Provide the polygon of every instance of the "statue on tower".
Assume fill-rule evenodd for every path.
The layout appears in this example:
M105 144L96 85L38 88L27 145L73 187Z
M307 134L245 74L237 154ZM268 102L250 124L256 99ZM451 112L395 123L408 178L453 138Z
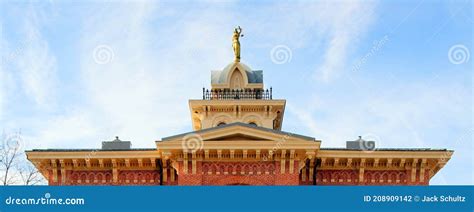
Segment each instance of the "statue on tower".
M239 38L244 36L245 35L241 34L242 30L240 26L236 27L234 30L232 41L233 39L233 49L235 56L235 62L240 62L240 45Z

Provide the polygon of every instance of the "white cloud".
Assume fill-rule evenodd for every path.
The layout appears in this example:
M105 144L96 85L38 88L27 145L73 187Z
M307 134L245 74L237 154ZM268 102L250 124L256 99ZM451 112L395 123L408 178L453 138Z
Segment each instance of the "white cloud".
M3 119L4 96L5 94L4 95L5 87L6 87L3 82L4 82L3 69L3 68L0 64L0 121L4 120Z
M50 115L46 113L36 116L35 120L24 117L8 121L7 126L13 128L20 126L30 129L25 137L28 148L92 148L99 147L102 140L110 140L117 135L123 140L131 140L134 147L154 147L154 140L191 129L187 99L201 96L201 88L209 82L210 70L222 67L231 60L229 33L221 31L221 25L230 19L228 13L211 9L202 9L199 17L191 16L178 16L176 21L164 27L152 23L171 14L180 14L179 8L162 9L159 5L155 5L144 2L134 3L110 3L84 11L82 23L78 28L82 33L79 42L80 77L82 88L75 91L74 95L84 97L85 101L73 106L62 105L60 114ZM50 54L47 42L41 38L39 21L33 18L36 13L32 13L30 18L25 20L24 34L32 37L31 43L24 45L25 51L15 61L21 70L21 80L26 93L39 104L45 104L54 99L55 75L57 67L54 56ZM103 44L111 48L114 58L104 65L94 62L94 48ZM221 46L229 46L228 50ZM217 14L220 19L214 19Z
M252 36L258 39L257 45L271 48L277 45L283 44L287 46L296 54L300 48L309 48L313 50L314 54L314 63L308 62L308 66L319 65L314 69L313 77L318 80L325 82L329 82L340 74L345 68L347 58L353 49L355 49L359 40L367 33L371 25L376 19L376 13L377 1L317 1L311 2L305 1L297 2L277 3L271 6L259 8L259 12L252 13L244 17L239 17L238 21L242 21L245 27L245 31L250 31ZM260 14L266 14L263 18Z
M190 121L187 101L191 97L199 98L201 89L205 82L209 82L209 74L211 69L215 69L223 61L230 62L230 50L221 48L228 45L228 36L220 36L221 32L219 25L227 19L225 13L219 14L221 19L216 19L206 10L201 11L200 17L186 17L179 18L170 26L153 25L152 22L161 18L160 14L173 14L172 10L166 10L157 6L141 2L132 4L115 4L110 6L106 12L93 15L84 21L83 36L81 43L81 62L82 78L85 89L81 95L89 97L91 108L87 111L99 120L101 125L110 127L106 130L111 136L119 135L124 139L130 139L135 147L154 147L153 141L186 130L185 126L190 126ZM114 59L106 64L97 64L93 57L93 50L99 45L108 45L113 51Z
M0 121L4 120L3 119L3 115L4 99L4 93L6 89L6 86L4 84L5 79L4 74L4 69L2 64L0 64ZM2 45L1 37L0 39L0 48L3 48L3 43ZM1 54L0 57L2 56Z
M359 39L368 31L370 24L375 20L374 12L376 5L374 2L368 3L365 1L352 1L350 4L338 5L333 9L331 14L327 13L323 19L326 21L329 20L333 20L326 23L331 25L331 28L329 45L325 51L323 64L318 67L316 74L317 79L321 79L324 81L328 81L335 76L337 76L345 67L347 57L351 50L355 48Z
M10 105L9 99L12 95L16 95L12 91L15 87L14 78L13 80L14 73L11 68L11 64L14 59L19 52L19 49L14 50L12 51L10 44L4 36L3 25L0 21L0 50L1 48L0 55L1 60L0 63L0 123L5 123L8 113L8 109Z
M288 109L291 115L295 115L297 122L301 124L313 135L323 140L323 146L345 146L345 141L355 139L357 135L374 134L379 136L381 140L378 146L395 148L406 147L455 148L458 144L452 142L446 143L446 140L456 139L440 135L436 132L445 128L468 129L469 125L464 116L469 111L469 107L465 104L464 100L469 94L462 86L454 84L442 84L434 80L425 85L414 83L392 84L390 89L373 92L354 89L351 94L344 93L321 94L317 105L312 104L311 111L300 105L291 105ZM371 84L369 79L362 84ZM365 88L369 90L374 88Z
M6 97L7 85L7 81L6 68L5 68L9 50L8 49L7 41L4 37L3 24L4 23L0 22L0 50L1 48L0 57L0 108L0 121L3 121L4 117L4 110Z
M25 149L40 148L86 148L96 148L100 147L100 140L102 133L106 131L105 127L98 126L94 124L94 118L89 116L87 112L78 109L70 110L67 114L66 114L45 120L37 121L33 123L36 133L32 135L25 135L24 142L25 140Z
M49 49L47 41L42 38L41 29L43 19L39 17L41 13L32 7L30 7L25 15L21 33L20 43L17 48L18 53L12 62L14 63L18 69L22 84L23 92L39 106L43 108L47 108L51 107L55 100L56 79L57 66L56 59Z

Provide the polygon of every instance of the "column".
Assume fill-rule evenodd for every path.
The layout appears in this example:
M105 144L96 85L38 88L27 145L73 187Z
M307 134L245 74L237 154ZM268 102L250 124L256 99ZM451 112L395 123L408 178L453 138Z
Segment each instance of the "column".
M167 178L168 174L167 169L168 171L168 162L165 158L163 161L163 175L162 177L164 186L167 182ZM187 172L187 168L186 171L184 172ZM186 165L187 167L187 162Z
M114 184L118 183L118 169L116 159L112 159L112 166L113 170L112 168L113 182Z
M54 159L51 160L52 167L53 169L52 168L53 175L53 179L52 179L54 184L56 184L58 182L58 178L57 167L56 160Z
M188 155L187 151L183 151L183 170L184 174L187 174L188 172Z
M365 168L365 163L366 159L364 158L362 159L361 160L359 167L359 184L362 184L360 185L364 184L364 180ZM369 184L372 182L367 183Z
M290 174L293 174L294 172L294 164L295 150L290 150L290 159L289 170Z
M422 159L422 161L420 167L420 183L424 183L425 179L425 167L427 159Z
M197 163L196 158L196 154L195 150L192 154L192 174L196 174L197 170L197 167L196 163Z
M66 184L66 171L65 162L64 160L60 160L61 170L61 184L64 185Z
M416 168L418 161L418 159L414 159L411 167L411 183L414 183L412 184L416 183Z
M365 169L362 167L360 167L359 170L359 178L358 182L359 180L359 185L363 185L364 183L364 175Z
M285 173L286 163L285 165L286 159L286 150L282 150L281 153L280 162L281 174L284 174Z

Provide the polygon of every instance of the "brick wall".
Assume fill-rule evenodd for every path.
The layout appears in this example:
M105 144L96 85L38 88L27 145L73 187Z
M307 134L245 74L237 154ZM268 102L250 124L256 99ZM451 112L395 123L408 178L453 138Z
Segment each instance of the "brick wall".
M265 161L259 162L199 162L196 166L197 169L195 174L192 174L192 166L188 166L187 174L180 167L180 174L178 177L178 184L181 185L298 185L299 180L297 171L293 174L286 173L281 175L280 170L279 163L272 161L269 162Z
M113 181L113 176L112 171L74 171L68 170L65 177L65 181L63 184L62 179L61 172L58 172L57 182L54 182L53 177L52 170L49 175L48 184L51 185L160 185L160 177L158 171L142 170L137 170L119 171L118 177L118 181L116 182Z
M179 165L179 172L175 171L171 172L172 167L168 167L166 180L162 185L314 185L309 175L309 170L305 170L305 180L303 181L303 175L298 168L297 161L294 165L294 173L290 173L288 163L285 164L285 173L281 173L280 162L272 161L261 161L257 162L199 162L195 165L197 169L193 175L192 169L192 165L188 164L188 172L184 173L181 161ZM411 169L405 170L365 170L363 182L359 182L359 169L347 169L345 170L316 170L316 185L428 185L430 177L427 169L423 174L420 169L415 169L413 182ZM64 184L61 170L57 170L57 182L53 181L53 171L49 169L49 177L48 181L49 185L160 185L160 175L158 170L118 170L117 182L113 182L113 175L111 170L99 171L89 171L85 170L77 171L66 171Z
M368 170L364 171L364 179L361 183L359 180L358 170L319 170L316 175L316 181L317 185L429 185L429 174L425 171L423 183L421 182L420 175L420 171L416 169L415 181L411 182L411 170Z

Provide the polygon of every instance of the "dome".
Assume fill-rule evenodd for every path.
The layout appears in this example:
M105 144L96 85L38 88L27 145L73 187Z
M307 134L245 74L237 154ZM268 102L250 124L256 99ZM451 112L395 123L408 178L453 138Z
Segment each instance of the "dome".
M221 71L213 71L211 75L211 83L214 84L226 84L230 74L237 68L238 69L245 72L248 80L247 84L248 83L263 83L263 74L261 70L253 70L245 64L240 62L234 62L229 64Z

